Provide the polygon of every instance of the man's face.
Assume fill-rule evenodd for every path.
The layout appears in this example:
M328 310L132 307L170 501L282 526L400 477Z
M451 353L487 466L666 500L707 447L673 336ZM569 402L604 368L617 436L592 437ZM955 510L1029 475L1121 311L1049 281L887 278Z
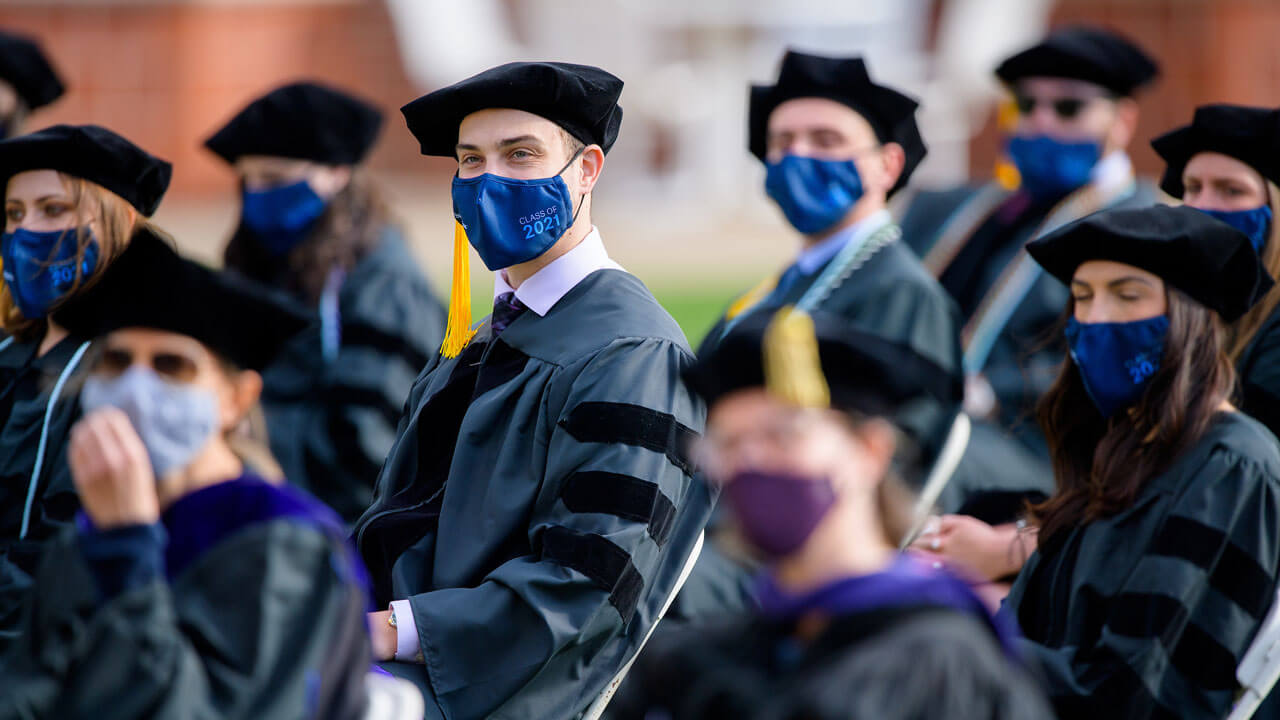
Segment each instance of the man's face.
M866 193L887 193L897 179L897 173L883 161L884 150L870 124L858 113L844 104L824 98L796 98L779 104L769 116L766 140L766 161L773 164L788 155L829 160L853 160Z
M567 136L561 128L545 118L523 111L511 109L486 109L467 115L459 126L457 150L458 176L463 179L475 177L486 173L516 179L540 179L554 176L560 172L573 154Z
M1044 136L1066 142L1096 141L1107 144L1117 119L1117 101L1102 87L1083 81L1058 78L1032 78L1019 80L1013 89L1018 111L1018 119L1014 134L1021 137Z

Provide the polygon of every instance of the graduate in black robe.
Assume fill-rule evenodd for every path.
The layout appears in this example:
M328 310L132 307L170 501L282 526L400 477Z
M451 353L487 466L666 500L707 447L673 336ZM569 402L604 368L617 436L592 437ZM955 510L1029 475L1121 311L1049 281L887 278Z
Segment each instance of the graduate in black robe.
M1072 289L1071 318L1066 331L1072 358L1040 405L1040 421L1051 446L1058 490L1051 500L1034 508L1040 546L1017 577L1004 610L1022 629L1021 649L1037 662L1060 718L1225 718L1237 690L1235 670L1275 599L1280 565L1280 445L1266 428L1229 404L1236 378L1223 344L1223 323L1236 320L1273 286L1246 235L1196 209L1156 205L1146 209L1109 210L1079 221L1028 245L1031 257Z
M906 447L891 419L903 404L925 395L947 401L953 394L945 372L907 346L850 328L843 318L784 309L772 316L758 315L743 321L690 373L691 383L709 402L708 433L699 453L708 476L719 486L736 529L763 558L766 568L753 583L758 609L735 617L722 616L678 633L661 627L608 713L619 719L658 717L705 720L720 718L1040 718L1050 713L1029 672L1013 657L1014 630L994 620L965 582L897 550L912 507L895 460Z
M694 358L680 329L639 280L612 261L591 218L593 189L620 127L622 81L597 67L537 62L502 65L417 99L402 110L425 155L454 157L455 272L446 342L414 384L396 440L378 481L374 503L356 525L357 545L371 572L380 611L370 616L375 657L394 673L415 679L428 696L428 717L571 718L588 706L634 653L671 593L711 510L709 491L693 479L688 444L702 430L703 408L679 377ZM494 313L476 329L470 329L469 243L495 275Z
M273 453L290 482L309 490L352 523L370 504L378 471L394 440L397 423L410 387L443 337L444 309L408 248L403 231L390 216L383 194L361 168L382 127L382 112L362 100L320 84L302 82L282 86L251 102L204 143L238 174L242 192L240 221L224 252L226 266L270 286L283 289L314 311L314 324L294 339L265 371L263 405Z
M1040 42L1002 61L995 74L1013 97L1001 129L1008 134L1004 175L988 183L938 191L922 191L909 200L901 221L903 238L958 304L962 318L967 411L976 420L968 452L941 501L943 511L970 514L990 524L1013 524L1026 500L1042 501L1053 489L1044 441L1033 419L1034 404L1051 383L1065 351L1053 332L1067 297L1066 288L1040 271L1022 250L1027 240L1103 208L1150 205L1157 197L1150 183L1136 180L1126 149L1136 129L1139 111L1134 96L1157 76L1157 64L1133 43L1109 31L1082 27L1056 29Z
M89 340L50 321L49 312L90 287L140 230L146 229L169 184L170 164L152 156L111 131L95 126L57 126L0 142L0 182L4 183L7 220L0 248L5 280L0 292L0 478L0 648L12 637L20 603L44 543L70 522L79 504L66 464L66 444L71 424L77 416L75 381L89 347Z
M1274 277L1280 275L1280 228L1274 220L1280 209L1280 110L1232 105L1209 105L1196 108L1192 122L1152 140L1153 149L1168 163L1160 185L1165 192L1232 225L1249 235L1267 271ZM1228 329L1227 350L1236 365L1240 383L1239 407L1261 421L1275 434L1280 434L1280 289L1274 289Z
M367 581L336 514L299 490L263 481L247 468L231 436L259 396L262 369L283 343L309 320L287 303L180 258L159 236L140 234L96 286L58 309L54 320L84 337L99 337L81 395L85 416L74 426L68 452L71 472L84 509L49 547L34 584L19 639L0 661L0 718L328 718L357 720L366 708L364 677L370 666L366 624Z
M65 87L55 68L36 40L26 35L8 31L0 31L0 140L22 134L28 118L31 113L53 103L64 95Z

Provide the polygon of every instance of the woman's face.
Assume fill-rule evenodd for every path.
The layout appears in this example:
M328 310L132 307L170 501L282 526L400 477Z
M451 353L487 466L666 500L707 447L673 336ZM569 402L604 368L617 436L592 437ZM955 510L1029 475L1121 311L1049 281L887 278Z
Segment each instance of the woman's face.
M1167 296L1164 282L1160 277L1131 265L1105 260L1092 260L1081 264L1074 274L1071 286L1076 321L1085 324L1130 322L1148 319L1165 314L1167 310Z
M143 328L126 328L109 333L101 342L101 351L93 372L100 376L117 377L136 365L150 369L167 382L198 387L211 393L217 400L222 430L226 431L236 426L257 400L260 383L257 373L251 371L229 372L223 363L200 342L188 336L160 330Z
M832 479L838 490L850 482L874 489L887 470L890 458L880 456L860 440L844 416L831 410L799 409L779 401L762 389L749 389L731 393L717 402L709 413L706 437L702 441L700 459L703 467L714 482L723 485L730 482L736 473L751 470L814 478L826 477Z
M328 166L304 160L267 156L244 156L236 160L235 169L240 176L246 190L252 192L264 191L305 181L318 196L328 200L346 187L351 177L351 168L347 166Z
M78 208L57 172L53 170L32 170L19 173L10 178L6 188L5 203L6 213L5 232L14 232L20 228L34 232L43 232L65 230L92 223L92 208L85 207L93 202L89 195L84 195L82 204Z
M1202 210L1234 211L1258 208L1268 203L1267 186L1261 175L1250 166L1234 158L1219 153L1201 152L1192 157L1184 169L1182 179L1184 186L1183 202L1187 205Z

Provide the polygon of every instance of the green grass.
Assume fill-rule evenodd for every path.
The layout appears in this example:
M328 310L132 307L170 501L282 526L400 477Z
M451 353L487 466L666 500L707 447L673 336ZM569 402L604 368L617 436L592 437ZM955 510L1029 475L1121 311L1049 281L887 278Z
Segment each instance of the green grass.
M745 284L736 284L730 287L719 285L706 287L675 286L654 288L655 296L681 326L692 347L697 348L705 335L712 327L730 303L744 291Z

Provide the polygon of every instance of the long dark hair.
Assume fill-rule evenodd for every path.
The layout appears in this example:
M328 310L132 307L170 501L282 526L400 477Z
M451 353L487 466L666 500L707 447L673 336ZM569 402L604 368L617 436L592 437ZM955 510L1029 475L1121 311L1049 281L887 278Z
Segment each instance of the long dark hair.
M348 272L377 245L390 216L382 191L360 170L354 170L348 185L335 195L307 239L296 247L283 259L273 258L254 238L252 232L241 221L224 251L225 265L261 282L281 288L309 303L315 303L322 293L330 272L336 267Z
M1052 498L1030 509L1040 528L1040 545L1049 544L1058 533L1128 508L1148 481L1167 469L1182 451L1191 447L1206 433L1223 403L1229 399L1235 387L1235 370L1226 353L1223 325L1218 315L1171 287L1167 292L1169 330L1160 366L1137 404L1104 422L1086 393L1077 368L1069 358L1065 360L1057 380L1037 405L1037 415L1048 444L1058 490ZM1074 302L1068 302L1067 316L1074 312Z

